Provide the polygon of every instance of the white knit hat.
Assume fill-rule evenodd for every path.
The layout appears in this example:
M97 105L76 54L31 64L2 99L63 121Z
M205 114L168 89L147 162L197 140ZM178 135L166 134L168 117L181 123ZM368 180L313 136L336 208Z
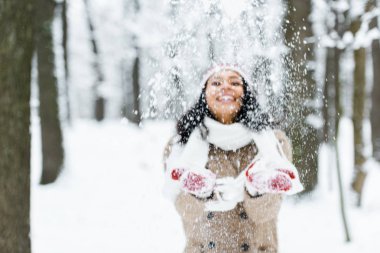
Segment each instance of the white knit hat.
M250 86L252 91L256 90L252 82L248 75L246 75L244 71L236 64L220 63L222 64L217 64L212 66L206 71L201 80L200 85L202 89L205 85L208 79L214 74L220 71L225 70L231 70L236 72L241 75L241 76L248 85L249 86Z

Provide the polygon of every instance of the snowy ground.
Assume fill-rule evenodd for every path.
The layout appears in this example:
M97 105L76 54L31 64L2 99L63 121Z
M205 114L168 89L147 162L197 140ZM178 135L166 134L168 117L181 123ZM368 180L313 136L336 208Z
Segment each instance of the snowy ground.
M48 186L38 186L41 164L38 122L34 119L32 123L33 142L32 161L32 210L31 217L33 253L80 253L84 252L99 253L120 253L133 252L180 253L185 242L179 218L170 202L163 198L161 192L163 181L161 160L163 148L172 132L173 124L169 122L146 122L141 130L127 123L114 121L98 124L91 121L78 121L65 131L66 167L56 183ZM330 186L326 178L328 165L326 158L329 151L322 149L321 187L313 195L301 200L287 199L284 204L279 217L280 253L354 252L369 253L376 252L380 247L380 205L380 169L376 163L369 164L370 170L366 187L362 209L357 209L347 200L349 223L353 241L349 244L345 243L339 211L336 187L334 176ZM343 165L348 168L344 172L347 183L351 174L352 163L351 134L352 129L348 120L343 120L341 150L344 158Z

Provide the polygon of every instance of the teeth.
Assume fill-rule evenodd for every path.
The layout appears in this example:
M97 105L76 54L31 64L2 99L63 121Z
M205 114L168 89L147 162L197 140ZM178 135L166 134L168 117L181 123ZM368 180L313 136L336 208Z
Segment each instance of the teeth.
M224 102L229 102L234 100L232 96L223 96L219 99Z

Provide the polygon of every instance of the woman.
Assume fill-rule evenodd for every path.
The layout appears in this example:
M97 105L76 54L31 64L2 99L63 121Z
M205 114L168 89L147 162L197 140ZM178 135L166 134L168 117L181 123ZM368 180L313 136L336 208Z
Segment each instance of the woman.
M181 217L187 241L184 253L207 252L231 253L240 252L277 252L277 218L282 199L282 193L293 194L302 190L297 171L289 162L292 158L291 144L283 132L278 130L272 131L273 125L268 115L261 111L248 78L237 66L220 65L209 70L201 82L202 92L198 101L177 123L177 136L171 139L165 150L164 161L166 172L166 182L165 191L172 196L177 210Z

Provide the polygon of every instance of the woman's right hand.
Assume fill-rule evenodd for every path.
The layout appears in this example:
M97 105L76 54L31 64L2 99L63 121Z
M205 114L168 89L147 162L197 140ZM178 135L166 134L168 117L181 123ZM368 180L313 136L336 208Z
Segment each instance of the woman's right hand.
M213 192L215 185L216 179L216 175L209 170L205 169L197 170L184 169L180 168L176 168L171 171L171 176L173 180L178 180L180 183L181 189L185 192L192 194L199 198L206 198L210 196Z

